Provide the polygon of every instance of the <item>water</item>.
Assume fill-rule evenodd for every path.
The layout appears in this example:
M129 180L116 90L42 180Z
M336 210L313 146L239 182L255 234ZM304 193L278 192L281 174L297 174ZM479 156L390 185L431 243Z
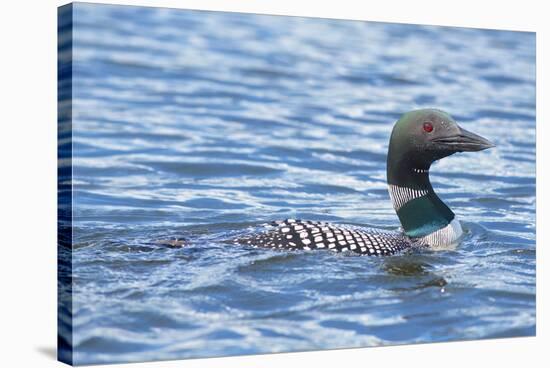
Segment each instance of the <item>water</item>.
M535 35L528 33L130 7L77 4L74 9L73 100L73 174L74 202L73 297L75 362L79 364L213 356L534 335L535 320ZM221 241L272 220L296 217L396 230L399 225L386 189L385 164L387 145L393 123L403 112L420 107L436 107L449 111L462 126L496 142L497 148L479 153L458 154L436 164L431 171L432 184L462 222L467 236L456 249L438 252L427 251L385 258L344 256L327 252L289 253L227 245ZM164 247L157 242L183 237L190 245L182 248Z

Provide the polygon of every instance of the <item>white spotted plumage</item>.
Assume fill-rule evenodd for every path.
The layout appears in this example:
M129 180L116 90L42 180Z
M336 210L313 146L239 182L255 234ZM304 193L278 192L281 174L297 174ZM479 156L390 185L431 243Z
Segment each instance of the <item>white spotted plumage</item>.
M363 229L359 227L348 225L334 225L322 222L291 220L273 222L265 232L235 239L235 243L268 248L279 248L295 250L307 250L327 248L332 251L341 252L349 251L366 255L390 255L411 247L411 241L401 234L373 229Z

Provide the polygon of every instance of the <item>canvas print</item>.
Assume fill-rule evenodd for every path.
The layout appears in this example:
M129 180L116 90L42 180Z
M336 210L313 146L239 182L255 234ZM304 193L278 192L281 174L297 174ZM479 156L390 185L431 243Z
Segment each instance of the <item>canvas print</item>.
M535 223L535 33L525 32L128 6L73 3L59 8L58 37L58 358L73 365L177 359L531 336L536 332Z

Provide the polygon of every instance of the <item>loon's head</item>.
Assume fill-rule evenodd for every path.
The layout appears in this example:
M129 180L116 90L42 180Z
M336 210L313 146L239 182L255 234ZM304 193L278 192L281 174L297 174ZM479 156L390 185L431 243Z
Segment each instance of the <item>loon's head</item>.
M440 110L432 109L423 109L407 112L396 122L391 135L389 156L400 159L405 158L420 169L428 169L433 162L458 152L479 151L490 148L494 146L490 141L459 126L449 114Z
M478 135L461 128L450 115L440 110L432 109L421 109L405 113L395 124L391 135L387 160L387 179L393 204L405 232L409 236L414 238L426 236L449 225L454 218L454 214L439 198L434 192L429 180L429 168L433 162L458 152L479 151L494 147L490 141Z

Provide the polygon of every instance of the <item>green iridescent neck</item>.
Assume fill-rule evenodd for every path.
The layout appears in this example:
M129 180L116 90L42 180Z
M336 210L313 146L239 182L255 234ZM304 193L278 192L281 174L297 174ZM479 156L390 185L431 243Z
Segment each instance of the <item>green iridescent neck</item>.
M429 179L429 166L423 165L412 156L405 153L400 154L399 150L393 149L390 143L387 167L387 178L395 208L403 229L406 235L413 238L425 236L445 227L453 220L455 216L451 209L440 199L434 191Z

